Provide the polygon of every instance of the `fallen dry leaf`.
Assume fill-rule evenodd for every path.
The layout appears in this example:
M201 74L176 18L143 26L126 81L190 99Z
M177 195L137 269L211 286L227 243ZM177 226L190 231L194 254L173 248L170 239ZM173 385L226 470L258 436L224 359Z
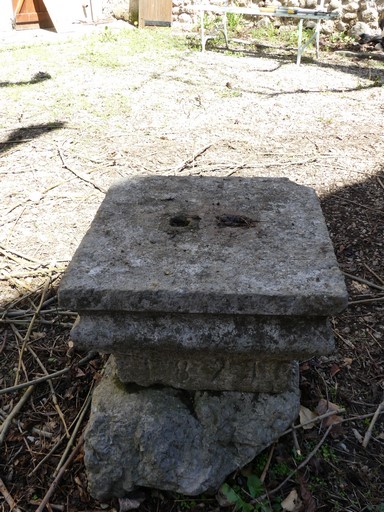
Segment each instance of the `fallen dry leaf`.
M307 483L303 477L299 475L298 474L298 479L300 486L300 492L303 504L303 510L305 510L305 512L315 512L316 510L316 503L312 495L312 494L308 488Z
M338 425L342 422L342 418L336 414L333 415L326 418L322 421L322 428L327 428L332 425L333 427L331 434L333 435L341 433L341 425ZM332 411L337 411L341 408L339 406L325 399L321 399L318 404L316 408L316 412L320 415L322 415ZM338 427L336 432L336 426Z
M318 415L322 415L332 411L337 411L341 408L339 406L325 399L321 399L318 404L316 408Z
M338 364L334 363L331 367L330 372L331 377L335 376L335 375L341 371L340 366Z
M306 430L312 429L314 427L314 423L313 421L317 416L318 415L309 409L301 405L299 415L300 420L300 424L301 424L303 429ZM311 421L311 423L307 424L306 423L308 422Z
M298 512L301 510L302 506L302 502L298 495L297 490L293 489L286 498L282 501L281 506L283 511L292 512Z

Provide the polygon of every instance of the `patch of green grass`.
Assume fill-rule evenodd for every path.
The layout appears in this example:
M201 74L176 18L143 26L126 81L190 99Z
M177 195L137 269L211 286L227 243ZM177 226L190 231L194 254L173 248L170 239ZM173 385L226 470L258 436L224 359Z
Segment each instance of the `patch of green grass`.
M229 32L233 34L237 34L241 32L243 25L243 15L234 13L227 13L227 25Z
M237 485L231 487L228 483L224 483L220 488L220 493L228 505L232 505L234 506L233 510L240 512L270 512L276 508L271 508L271 502L263 500L257 501L257 498L262 496L264 491L262 482L260 480L256 475L250 475L247 479L246 484L243 488ZM281 509L279 503L275 503L275 506L278 506L277 510Z
M251 31L252 37L258 40L266 41L272 44L281 45L281 44L293 46L297 46L298 42L298 32L296 26L284 26L282 30L272 24L269 25L261 27L256 28ZM311 37L312 33L312 29L303 29L302 36L302 42L304 43Z
M172 34L171 29L163 28L160 29L155 28L146 30L123 29L118 32L113 32L110 30L95 34L88 39L84 41L83 50L77 57L76 62L77 64L82 61L97 67L115 68L122 67L133 58L140 56L148 61L156 61L176 54L187 49L188 47L187 39L182 36L176 36Z

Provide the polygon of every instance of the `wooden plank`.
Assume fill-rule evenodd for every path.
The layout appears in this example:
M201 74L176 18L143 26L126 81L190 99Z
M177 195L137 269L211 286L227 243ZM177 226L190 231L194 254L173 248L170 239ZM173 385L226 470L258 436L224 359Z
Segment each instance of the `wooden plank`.
M139 27L152 26L170 26L172 19L172 0L140 0L139 5Z
M44 4L43 0L13 0L12 4L16 26L17 29L32 28L47 28L52 27L52 22Z

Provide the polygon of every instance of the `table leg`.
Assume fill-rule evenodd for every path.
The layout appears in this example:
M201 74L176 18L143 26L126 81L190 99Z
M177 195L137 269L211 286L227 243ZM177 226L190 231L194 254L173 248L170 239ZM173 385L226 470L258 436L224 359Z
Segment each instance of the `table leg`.
M300 65L302 53L303 52L302 41L302 33L303 23L303 19L300 19L299 21L298 32L298 42L297 59L296 64L299 65Z
M320 31L320 21L321 20L317 21L315 29L316 37L316 58L319 59L319 49Z
M224 12L222 16L223 27L223 31L226 44L226 48L229 49L228 33L227 26L227 13Z
M200 21L201 29L200 27L201 33L201 44L202 52L206 51L205 50L205 39L204 20L204 11L202 8L200 11Z

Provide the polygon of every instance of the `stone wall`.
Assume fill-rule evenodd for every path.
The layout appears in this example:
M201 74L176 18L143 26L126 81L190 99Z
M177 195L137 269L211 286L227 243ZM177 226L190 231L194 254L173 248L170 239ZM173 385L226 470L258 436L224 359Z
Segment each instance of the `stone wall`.
M378 14L384 7L384 0L324 0L326 9L332 11L341 11L341 18L336 21L327 21L322 24L322 32L327 33L338 32L353 35L363 33L374 33L379 32L378 23ZM193 30L198 24L198 15L193 7L199 4L202 0L173 0L173 26L185 30ZM118 19L132 22L137 20L139 0L103 0L103 10L105 14L112 15ZM236 0L237 5L253 5L261 7L268 5L285 6L292 6L304 8L314 8L318 0ZM290 20L282 18L269 18L270 22L276 24L289 24ZM266 23L266 18L251 18L251 23ZM224 0L210 0L210 3L222 4Z
M327 10L341 12L341 16L339 20L335 21L327 21L322 24L322 29L323 33L341 32L352 35L359 34L363 32L370 33L378 32L378 14L384 7L384 0L374 1L376 0L324 0L324 5ZM187 30L194 26L199 22L195 11L192 6L200 3L201 0L173 0L173 23L174 25ZM319 2L315 0L237 0L236 3L243 6L256 6L263 7L268 5L285 6L290 6L314 9ZM271 22L281 25L282 23L286 24L291 22L291 20L280 18L270 18ZM265 23L265 18L253 18L252 20L257 26L257 23ZM222 0L210 0L210 4L222 4Z

